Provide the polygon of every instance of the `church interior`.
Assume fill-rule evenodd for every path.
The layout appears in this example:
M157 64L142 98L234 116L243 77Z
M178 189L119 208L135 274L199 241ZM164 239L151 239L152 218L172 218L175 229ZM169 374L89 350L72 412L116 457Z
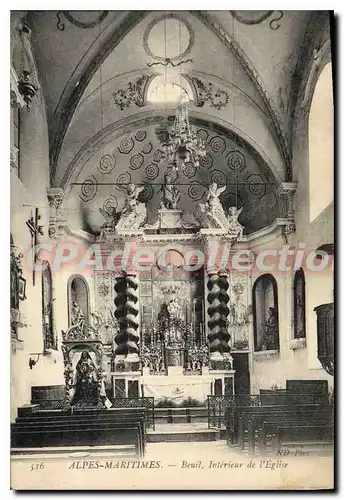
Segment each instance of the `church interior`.
M125 446L143 458L147 443L222 440L226 446L255 454L283 446L283 442L317 443L327 449L333 442L334 366L334 305L333 104L330 13L325 11L11 11L11 147L10 151L11 189L11 428L13 457L22 455L26 449L93 446L110 446L121 455Z

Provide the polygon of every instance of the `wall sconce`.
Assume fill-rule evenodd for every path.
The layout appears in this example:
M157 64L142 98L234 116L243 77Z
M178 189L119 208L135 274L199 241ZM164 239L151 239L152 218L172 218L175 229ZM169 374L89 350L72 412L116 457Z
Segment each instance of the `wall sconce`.
M38 362L40 358L40 356L44 356L50 353L48 352L50 351L46 351L46 350L41 353L31 353L30 355L29 362L29 366L31 370ZM33 356L37 356L37 358L35 361L32 357L31 359L31 355Z

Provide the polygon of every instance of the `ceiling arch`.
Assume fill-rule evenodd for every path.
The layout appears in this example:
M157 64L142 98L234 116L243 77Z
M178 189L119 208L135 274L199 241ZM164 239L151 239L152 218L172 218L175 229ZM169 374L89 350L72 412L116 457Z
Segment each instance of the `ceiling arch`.
M103 219L99 209L114 205L119 211L123 207L125 198L123 187L129 183L144 185L142 201L146 202L149 225L155 222L161 196L160 189L164 181L164 176L167 164L160 149L161 145L156 136L157 117L148 117L144 122L142 119L132 123L126 128L122 127L113 134L109 134L101 148L85 150L83 156L79 158L79 163L70 175L67 187L65 205L71 225L86 230L94 235L99 234ZM221 201L225 209L236 204L239 208L243 207L242 222L245 227L245 233L249 234L270 224L278 217L280 208L277 193L278 183L263 159L251 145L231 131L216 123L210 123L199 118L192 118L198 134L206 141L207 153L197 169L192 163L187 163L184 167L180 167L177 182L180 192L180 208L189 222L195 221L201 200L205 200L209 184L215 182L219 185L225 185L226 189L221 196Z
M117 19L105 30L96 37L91 49L81 60L71 76L62 94L51 121L50 127L50 166L54 178L57 162L65 135L73 115L92 77L107 57L132 30L141 21L150 13L146 11L134 11L125 14L119 20ZM273 123L276 135L276 141L281 152L285 165L287 181L291 174L291 165L289 147L275 106L257 72L244 51L236 41L232 40L226 31L215 19L211 14L203 11L190 11L191 15L200 21L215 34L224 46L234 54L246 72L265 103Z
M103 148L110 142L119 137L130 133L135 129L153 124L157 126L165 122L166 118L165 109L161 108L147 111L143 111L111 123L90 138L81 148L70 162L59 184L67 193L71 184L78 175L87 161L98 151ZM243 144L245 148L249 150L251 154L257 158L262 170L269 171L275 180L277 186L283 179L283 172L277 170L275 165L268 156L263 148L249 136L238 130L235 126L216 116L210 116L204 112L193 109L189 111L190 123L200 127L205 126L226 136L230 137L239 144ZM169 112L169 122L172 123L173 117Z

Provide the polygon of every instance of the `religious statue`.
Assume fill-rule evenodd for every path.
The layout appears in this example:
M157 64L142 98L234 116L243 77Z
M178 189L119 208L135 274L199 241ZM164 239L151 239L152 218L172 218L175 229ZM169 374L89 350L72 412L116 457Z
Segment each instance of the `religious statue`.
M127 229L136 230L140 228L144 223L146 218L147 212L146 208L144 203L139 202L138 198L139 194L144 190L144 186L136 186L130 182L126 189L126 197L124 207L122 210L118 221L116 227L117 230L122 229Z
M164 175L164 184L161 188L159 192L162 192L162 197L160 203L160 208L167 210L176 210L180 199L180 193L176 185L174 184L176 180L177 176L177 168L174 164L173 166L167 169Z
M217 183L213 182L209 187L206 199L206 203L201 203L200 206L202 222L206 227L211 228L213 227L225 229L228 225L227 219L223 208L221 203L219 199L220 194L226 189L226 186L218 187Z
M117 212L115 206L110 206L107 208L100 208L99 210L105 219L105 223L101 227L100 240L106 242L109 235L113 235L116 231L125 229L130 230L138 230L144 223L146 218L147 212L145 204L139 201L138 198L139 194L143 191L144 186L135 186L135 184L129 183L125 190L125 201L123 209Z
M226 188L226 186L218 187L217 183L213 182L209 187L206 199L206 203L200 203L201 223L205 228L220 228L227 232L229 236L233 237L233 239L241 238L243 235L243 226L237 221L243 209L243 207L239 210L234 206L229 207L227 215L220 201L219 197Z
M98 395L99 390L98 385L97 369L88 351L83 351L81 354L75 370L72 386L76 389L71 404L74 406L84 406L82 405L91 406L97 406L99 398Z
M120 217L121 213L116 211L116 207L112 206L108 206L107 208L99 208L100 213L102 214L105 219L105 223L101 226L100 240L105 242L106 238L106 234L113 234L115 230L116 225Z
M228 231L229 232L239 238L242 238L243 234L243 226L238 222L238 218L242 212L243 208L242 206L240 210L238 210L236 206L231 206L228 210L228 214L227 218L229 226Z
M263 350L269 350L278 348L278 325L276 312L274 307L269 307L269 315L265 324L264 325L265 329L265 333L262 342L262 346Z
M72 305L71 318L71 322L73 326L76 325L80 324L83 321L85 321L85 316L83 312L81 307L77 301L73 301Z

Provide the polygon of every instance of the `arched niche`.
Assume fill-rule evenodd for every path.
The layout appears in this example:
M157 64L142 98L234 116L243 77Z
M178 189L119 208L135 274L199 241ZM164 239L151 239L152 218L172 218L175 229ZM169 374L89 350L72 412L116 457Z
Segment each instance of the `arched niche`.
M86 323L89 323L89 289L88 285L86 281L82 276L78 275L74 275L69 278L68 283L68 312L69 326L73 325L72 324L72 319L73 303L77 302L81 309L84 315Z
M317 81L313 95L309 113L308 130L309 168L309 217L311 223L333 200L334 178L334 119L333 98L332 75L332 66L329 61L323 68Z
M293 335L295 339L302 338L306 338L306 312L305 289L305 276L302 267L296 271L294 276L293 291L293 318L294 328Z
M274 277L270 274L266 274L259 277L255 282L253 288L253 308L254 330L254 347L256 351L279 350L279 332L278 309L278 294L277 283Z

